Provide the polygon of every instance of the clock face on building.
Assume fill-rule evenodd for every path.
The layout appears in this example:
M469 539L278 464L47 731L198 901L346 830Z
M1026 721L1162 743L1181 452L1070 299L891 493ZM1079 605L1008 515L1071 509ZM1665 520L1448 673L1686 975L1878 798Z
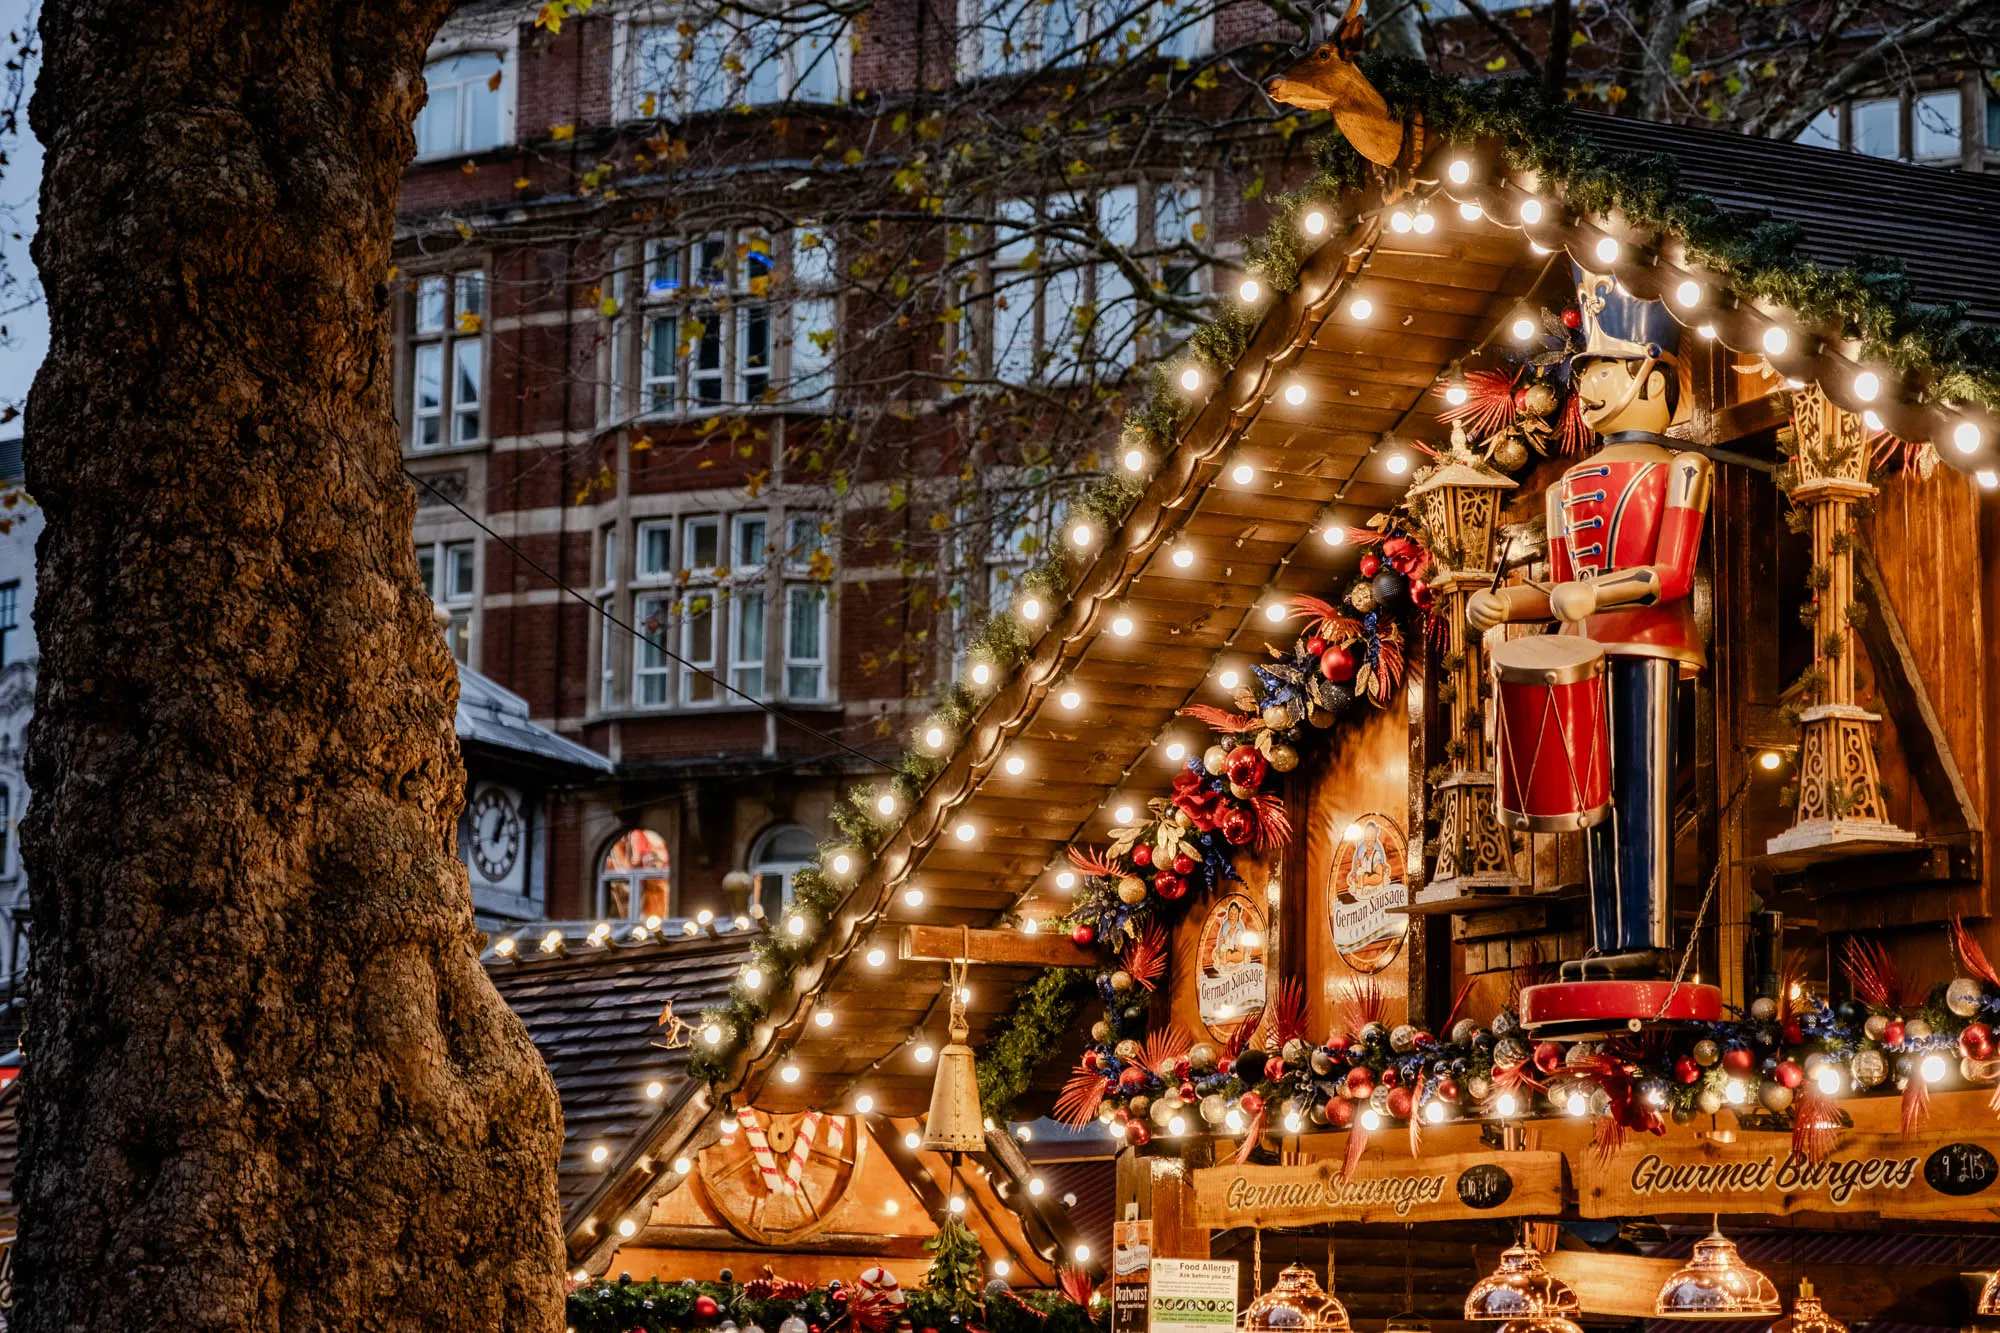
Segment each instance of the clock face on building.
M482 878L490 883L503 884L519 864L523 835L523 822L513 794L502 788L490 786L482 790L475 800L471 811L473 864Z

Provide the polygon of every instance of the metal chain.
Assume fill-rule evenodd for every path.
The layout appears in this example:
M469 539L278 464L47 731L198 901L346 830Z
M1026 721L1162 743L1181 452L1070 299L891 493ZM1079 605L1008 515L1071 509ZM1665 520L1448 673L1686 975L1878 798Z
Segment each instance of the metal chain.
M1715 897L1723 870L1728 863L1720 854L1712 872L1671 986L1655 1016L1655 1021L1665 1016L1683 982L1699 942L1701 930L1710 906ZM1750 782L1747 772L1739 782L1726 807L1728 838L1732 840L1739 828L1741 811L1740 801Z

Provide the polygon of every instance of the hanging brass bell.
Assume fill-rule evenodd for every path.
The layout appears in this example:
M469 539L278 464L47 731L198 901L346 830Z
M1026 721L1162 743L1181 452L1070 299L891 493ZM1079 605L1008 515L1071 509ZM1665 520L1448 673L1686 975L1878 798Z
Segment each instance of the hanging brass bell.
M955 962L951 968L950 1039L938 1056L936 1074L921 1143L922 1149L938 1152L961 1153L982 1151L986 1143L975 1069L974 1053L968 1044L969 1031L964 1015L964 961Z

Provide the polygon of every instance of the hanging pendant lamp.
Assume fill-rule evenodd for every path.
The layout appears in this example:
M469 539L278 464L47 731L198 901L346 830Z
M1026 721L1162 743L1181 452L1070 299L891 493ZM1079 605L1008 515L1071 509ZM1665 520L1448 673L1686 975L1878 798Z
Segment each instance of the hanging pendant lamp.
M1581 1313L1577 1294L1565 1281L1545 1270L1539 1250L1523 1243L1504 1250L1496 1270L1476 1283L1466 1298L1464 1319L1475 1321L1510 1321L1567 1316Z
M1543 1315L1510 1320L1500 1325L1495 1333L1585 1333L1580 1326L1568 1319L1558 1315Z
M1983 1316L1992 1315L2000 1315L2000 1272L1996 1272L1988 1276L1982 1290L1976 1308L1976 1314Z
M923 1150L948 1153L978 1152L985 1147L984 1120L980 1105L973 1052L967 1043L969 1035L964 1002L967 961L963 958L951 962L948 976L950 1041L938 1055L937 1070L921 1142Z
M1791 1316L1772 1326L1771 1333L1850 1333L1846 1326L1826 1313L1809 1280L1802 1280Z
M1718 1226L1709 1236L1697 1242L1689 1262L1670 1276L1655 1298L1655 1317L1674 1319L1771 1318L1784 1313L1778 1292L1768 1277L1743 1262L1734 1243L1721 1234Z
M1351 1324L1346 1309L1340 1301L1320 1287L1311 1269L1293 1263L1281 1271L1273 1288L1253 1301L1243 1314L1238 1326L1242 1333L1351 1333Z

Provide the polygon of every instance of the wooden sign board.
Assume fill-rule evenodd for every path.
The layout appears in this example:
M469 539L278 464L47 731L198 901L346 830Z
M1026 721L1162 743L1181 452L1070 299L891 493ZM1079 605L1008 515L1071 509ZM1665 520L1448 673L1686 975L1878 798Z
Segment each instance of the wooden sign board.
M1560 1213L1563 1200L1564 1164L1561 1153L1531 1151L1365 1159L1347 1181L1340 1178L1340 1160L1330 1159L1285 1166L1226 1165L1192 1172L1193 1223L1201 1227L1296 1226L1335 1222L1415 1222Z
M1902 1217L1952 1213L2000 1206L2000 1126L1980 1136L1964 1132L1934 1132L1909 1136L1848 1133L1824 1163L1814 1164L1793 1153L1788 1134L1740 1132L1727 1142L1715 1138L1667 1139L1637 1136L1605 1160L1580 1152L1572 1160L1580 1216L1591 1218L1710 1212L1785 1215L1802 1212L1873 1213Z

